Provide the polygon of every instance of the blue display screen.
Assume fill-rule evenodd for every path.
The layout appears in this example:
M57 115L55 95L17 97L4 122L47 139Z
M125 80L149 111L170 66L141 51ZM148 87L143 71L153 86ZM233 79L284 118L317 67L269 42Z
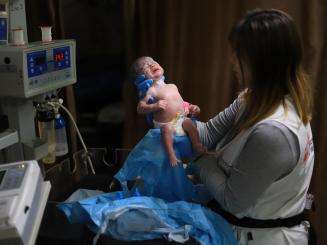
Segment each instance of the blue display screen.
M40 51L32 52L27 54L27 61L28 73L28 77L32 77L40 75L46 72L47 72L47 66L46 55L46 51L44 50L45 51Z
M7 18L0 18L0 41L7 41Z
M68 46L64 46L66 47L57 48L53 49L53 54L54 68L57 70L68 68L71 66L70 61L70 47Z
M37 76L45 73L63 69L71 67L70 54L70 49L69 45L64 47L56 48L53 49L53 60L50 60L47 56L47 51L45 50L32 52L27 54L27 60L28 76L29 78Z

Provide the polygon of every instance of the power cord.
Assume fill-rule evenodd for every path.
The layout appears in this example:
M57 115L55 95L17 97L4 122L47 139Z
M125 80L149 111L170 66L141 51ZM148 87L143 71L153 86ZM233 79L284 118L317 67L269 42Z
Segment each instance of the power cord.
M63 109L67 114L72 122L75 129L75 131L76 131L81 143L84 150L85 151L88 164L93 174L95 174L94 166L93 165L92 161L90 157L90 153L88 151L81 134L75 121L72 115L66 107L62 105L63 101L62 99L59 99L59 102L54 101L50 101L47 103L55 108L59 108L59 107Z

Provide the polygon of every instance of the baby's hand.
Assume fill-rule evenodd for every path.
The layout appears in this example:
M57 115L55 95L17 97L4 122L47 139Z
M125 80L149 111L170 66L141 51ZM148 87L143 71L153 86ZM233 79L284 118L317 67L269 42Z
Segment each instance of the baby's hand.
M195 105L192 105L192 103L189 107L189 113L190 115L195 117L199 115L200 111L200 110L199 106Z
M160 100L155 104L157 105L157 109L161 111L161 110L165 110L167 107L167 101L165 100Z

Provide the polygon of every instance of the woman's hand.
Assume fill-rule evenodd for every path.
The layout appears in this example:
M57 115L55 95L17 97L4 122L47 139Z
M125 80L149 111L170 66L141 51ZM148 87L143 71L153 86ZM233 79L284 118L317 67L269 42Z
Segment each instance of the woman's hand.
M207 165L213 162L216 162L216 154L213 152L209 152L200 155L194 159L187 159L189 160L189 164L186 169L187 176L190 181L194 184L197 184L202 182L200 176L201 178L201 172L203 168L206 168L206 164Z

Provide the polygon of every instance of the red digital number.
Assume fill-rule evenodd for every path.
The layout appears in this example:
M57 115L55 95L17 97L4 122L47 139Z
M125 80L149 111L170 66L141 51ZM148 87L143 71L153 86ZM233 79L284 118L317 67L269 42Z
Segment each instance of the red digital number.
M60 61L64 60L64 54L62 53L57 53L54 58L54 59L56 62L60 62Z

